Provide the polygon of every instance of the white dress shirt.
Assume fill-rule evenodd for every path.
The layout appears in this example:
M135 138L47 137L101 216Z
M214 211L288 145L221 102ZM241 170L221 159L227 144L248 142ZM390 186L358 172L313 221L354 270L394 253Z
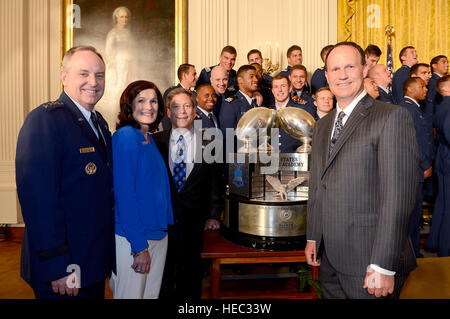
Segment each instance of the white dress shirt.
M405 95L404 97L409 99L413 102L414 102L417 107L420 108L420 105L416 100L409 96Z
M251 106L252 104L252 100L254 99L250 97L244 93L240 90L239 89L240 94L241 92L242 94L246 99L249 105Z
M177 143L179 139L180 135L183 135L185 146L185 159L184 159L186 166L186 180L191 172L194 166L195 146L196 141L195 140L194 129L189 130L183 129L172 129L171 132L169 142L169 156L168 160L172 175L173 176L174 163L177 156L177 150L178 146Z
M356 106L359 102L367 93L364 89L358 97L357 97L343 110L339 107L339 103L337 103L336 108L336 113L334 121L333 128L330 133L333 134L336 121L341 110L342 111L347 115L343 118L343 126L344 126L350 115ZM369 267L378 272L385 275L395 275L395 272L384 269L375 264L370 264L368 267L369 270ZM307 240L309 241L316 242L313 240Z
M99 136L97 130L94 125L91 119L91 112L82 106L77 102L73 99L66 93L66 94L72 101L77 107L79 109L83 116L90 125L97 138L99 138ZM101 133L106 146L106 139L105 139L103 134L100 128L100 135ZM96 112L95 110L91 111L97 113ZM98 114L97 117L98 119Z
M274 105L276 106L276 110L279 110L285 107L286 107L289 102L289 99L287 99L287 100L282 106Z

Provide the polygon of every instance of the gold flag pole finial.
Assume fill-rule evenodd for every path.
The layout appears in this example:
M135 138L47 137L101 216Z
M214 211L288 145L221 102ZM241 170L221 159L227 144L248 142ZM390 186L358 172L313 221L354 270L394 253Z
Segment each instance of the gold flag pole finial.
M385 34L388 40L388 43L391 43L391 39L395 32L394 26L388 25L385 28Z

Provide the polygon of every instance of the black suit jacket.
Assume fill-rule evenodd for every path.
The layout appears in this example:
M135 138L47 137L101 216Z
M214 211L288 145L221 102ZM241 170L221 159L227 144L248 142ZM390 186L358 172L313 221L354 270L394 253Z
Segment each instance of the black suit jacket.
M374 264L400 274L407 274L417 266L408 234L409 219L414 205L419 178L418 173L418 149L413 121L408 111L401 107L374 100L367 94L356 106L347 121L330 155L328 151L336 110L332 111L326 116L316 123L313 131L307 222L307 239L316 241L318 252L324 244L328 259L338 272L354 276L365 276L367 265Z
M195 163L193 168L187 179L183 188L178 192L174 184L168 158L169 154L170 130L166 130L152 135L155 142L166 164L170 181L175 224L185 223L188 219L196 222L202 231L205 221L210 218L219 219L223 206L222 192L218 178L218 169L216 164L209 164L203 161L200 163Z

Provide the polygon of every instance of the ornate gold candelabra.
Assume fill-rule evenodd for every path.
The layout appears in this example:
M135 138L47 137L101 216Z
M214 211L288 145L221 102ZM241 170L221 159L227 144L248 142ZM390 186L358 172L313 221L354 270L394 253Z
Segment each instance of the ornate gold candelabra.
M269 58L264 58L263 61L263 72L268 75L269 75L278 70L280 66L279 62L272 64L272 63Z

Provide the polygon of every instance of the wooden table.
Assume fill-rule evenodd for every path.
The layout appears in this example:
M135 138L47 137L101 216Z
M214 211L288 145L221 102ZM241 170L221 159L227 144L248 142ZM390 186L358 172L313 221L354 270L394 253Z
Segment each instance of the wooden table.
M246 286L237 286L237 280L233 280L233 287L229 287L226 291L220 287L221 264L245 264L268 263L277 263L306 262L305 254L303 250L291 251L265 251L239 246L226 240L221 237L219 231L205 231L204 236L204 242L201 257L212 260L210 275L210 297L214 299L225 298L263 298L274 299L278 298L287 299L307 299L316 298L315 290L311 287L311 292L298 293L298 278L290 278L290 280L284 280L281 287L278 291L267 292L266 289L262 289L256 285L250 284L248 279L240 281L246 281ZM312 267L312 277L314 281L318 278L318 267ZM274 282L274 279L265 279L264 278L265 288L270 281ZM275 279L279 281L283 279Z

